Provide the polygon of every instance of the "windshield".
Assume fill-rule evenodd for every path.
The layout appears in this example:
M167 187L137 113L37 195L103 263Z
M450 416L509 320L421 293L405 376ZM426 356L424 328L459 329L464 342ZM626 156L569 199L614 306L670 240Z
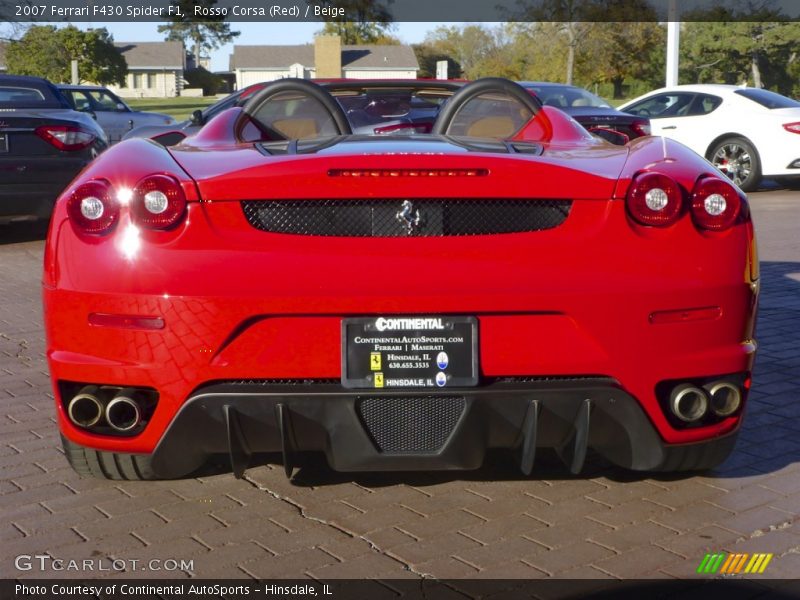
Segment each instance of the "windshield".
M745 88L734 91L735 93L759 104L769 109L794 108L800 107L800 102L773 92L766 90L754 88Z
M570 86L546 85L526 84L522 83L523 87L533 92L542 103L544 105L554 106L558 108L583 108L587 107L594 108L612 108L606 101L581 88Z
M449 97L450 93L424 93L419 90L399 89L366 89L355 91L333 91L334 96L344 111L354 132L379 134L396 133L429 133L442 103Z

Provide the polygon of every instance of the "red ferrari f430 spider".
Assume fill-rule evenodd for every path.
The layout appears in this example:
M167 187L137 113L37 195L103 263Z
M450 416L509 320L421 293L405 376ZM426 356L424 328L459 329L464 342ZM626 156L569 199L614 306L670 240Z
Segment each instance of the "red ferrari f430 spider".
M77 472L115 479L173 478L189 475L213 455L227 455L238 477L257 453L281 453L288 474L304 453L323 452L332 468L340 471L475 469L490 448L508 448L526 474L534 469L537 448L552 448L576 474L590 449L616 465L641 471L708 469L722 462L732 450L750 388L759 275L752 222L745 195L706 160L671 140L645 136L620 147L593 137L563 112L541 104L513 82L491 78L463 85L395 81L317 84L297 79L272 82L207 123L197 134L168 149L147 138L124 141L100 156L67 188L56 204L47 241L43 284L48 356L65 454Z

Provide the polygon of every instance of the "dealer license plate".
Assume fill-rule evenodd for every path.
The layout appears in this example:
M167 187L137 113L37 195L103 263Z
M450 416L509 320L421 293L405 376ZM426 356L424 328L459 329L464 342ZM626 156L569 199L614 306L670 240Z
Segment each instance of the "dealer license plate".
M348 388L388 389L405 388L436 388L476 386L478 382L478 345L477 322L476 317L456 316L381 316L365 318L347 318L342 321L342 385Z
M8 151L8 139L7 134L4 134L0 133L0 154L9 152Z

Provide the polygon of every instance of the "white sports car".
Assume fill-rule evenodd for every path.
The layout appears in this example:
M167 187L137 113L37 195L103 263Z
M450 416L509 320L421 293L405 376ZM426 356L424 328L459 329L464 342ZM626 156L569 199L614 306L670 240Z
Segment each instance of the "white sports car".
M800 184L800 102L765 89L713 84L697 84L658 89L622 105L618 110L650 118L652 134L673 138L705 157L726 174L745 191L755 190L763 177L775 177L793 185Z

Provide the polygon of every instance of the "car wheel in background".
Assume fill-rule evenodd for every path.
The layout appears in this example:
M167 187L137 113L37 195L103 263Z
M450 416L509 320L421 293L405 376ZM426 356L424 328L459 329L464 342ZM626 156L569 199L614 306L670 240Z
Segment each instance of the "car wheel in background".
M752 144L747 139L740 137L730 137L722 140L713 147L709 154L709 160L744 191L755 191L761 179L761 169L759 156Z

